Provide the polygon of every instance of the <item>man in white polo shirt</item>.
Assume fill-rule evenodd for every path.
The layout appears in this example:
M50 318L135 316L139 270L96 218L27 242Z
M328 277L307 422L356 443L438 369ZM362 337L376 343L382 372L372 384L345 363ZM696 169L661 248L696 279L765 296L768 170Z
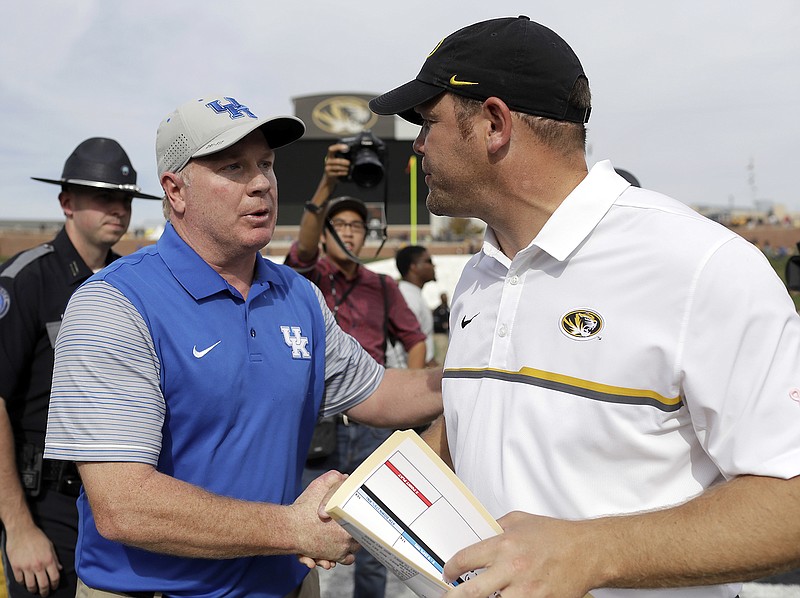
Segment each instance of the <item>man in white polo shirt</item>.
M525 17L491 20L466 27L443 39L428 57L416 79L371 101L377 114L397 114L423 127L414 144L430 191L426 203L433 214L482 218L488 224L484 247L465 267L453 299L451 337L444 372L444 414L427 437L505 529L505 534L461 550L444 567L449 580L473 568L486 570L447 595L456 598L501 593L504 598L539 596L614 598L631 596L734 597L744 581L800 565L800 321L779 278L753 245L670 198L632 186L606 160L587 170L584 147L591 102L588 81L577 57L558 35Z

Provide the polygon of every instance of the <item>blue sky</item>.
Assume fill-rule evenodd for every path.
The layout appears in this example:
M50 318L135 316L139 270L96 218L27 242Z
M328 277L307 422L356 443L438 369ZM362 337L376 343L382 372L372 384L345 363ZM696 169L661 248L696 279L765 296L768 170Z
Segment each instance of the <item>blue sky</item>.
M589 126L589 164L607 158L638 176L643 185L690 203L752 207L755 200L773 201L800 212L800 198L795 181L800 107L800 4L794 0L729 1L572 0L568 2L446 0L277 2L242 0L232 3L179 0L30 0L6 4L0 28L0 95L4 109L0 118L0 219L61 219L54 186L29 180L31 176L58 178L68 153L83 139L99 135L117 139L127 149L145 192L159 193L154 154L155 131L161 119L178 104L203 93L228 93L263 113L292 114L292 97L330 92L380 93L414 77L428 52L442 37L467 24L492 17L525 14L560 33L575 49L591 82L595 107ZM161 223L158 202L135 201L133 224Z

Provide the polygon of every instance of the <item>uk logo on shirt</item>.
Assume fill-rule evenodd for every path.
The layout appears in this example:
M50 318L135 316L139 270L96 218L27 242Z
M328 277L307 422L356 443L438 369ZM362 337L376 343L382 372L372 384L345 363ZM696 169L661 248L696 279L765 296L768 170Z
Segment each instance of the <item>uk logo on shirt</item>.
M307 348L309 338L302 335L301 327L297 326L279 326L284 338L285 344L292 349L292 359L310 359L311 355Z

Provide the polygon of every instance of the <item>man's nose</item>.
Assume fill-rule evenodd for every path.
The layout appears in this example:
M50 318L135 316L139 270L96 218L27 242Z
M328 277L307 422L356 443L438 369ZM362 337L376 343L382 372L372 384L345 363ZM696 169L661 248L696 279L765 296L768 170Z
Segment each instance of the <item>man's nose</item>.
M424 155L424 145L425 139L424 132L420 131L412 144L412 148L415 153L419 155Z
M262 193L268 191L272 186L272 182L269 176L260 169L255 169L248 184L249 189L254 193Z
M119 196L117 197L113 197L109 200L108 207L108 211L116 215L123 215L131 212L132 201L132 197L128 196Z

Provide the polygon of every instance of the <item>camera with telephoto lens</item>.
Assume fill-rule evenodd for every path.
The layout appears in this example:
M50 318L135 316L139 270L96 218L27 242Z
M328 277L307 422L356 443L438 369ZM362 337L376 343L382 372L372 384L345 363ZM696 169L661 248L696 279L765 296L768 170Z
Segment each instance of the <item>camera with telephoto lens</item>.
M384 164L386 153L386 144L367 129L355 136L341 139L337 142L348 146L347 151L340 152L336 155L350 160L350 168L346 180L351 181L360 186L366 188L376 186L383 178L385 169Z

